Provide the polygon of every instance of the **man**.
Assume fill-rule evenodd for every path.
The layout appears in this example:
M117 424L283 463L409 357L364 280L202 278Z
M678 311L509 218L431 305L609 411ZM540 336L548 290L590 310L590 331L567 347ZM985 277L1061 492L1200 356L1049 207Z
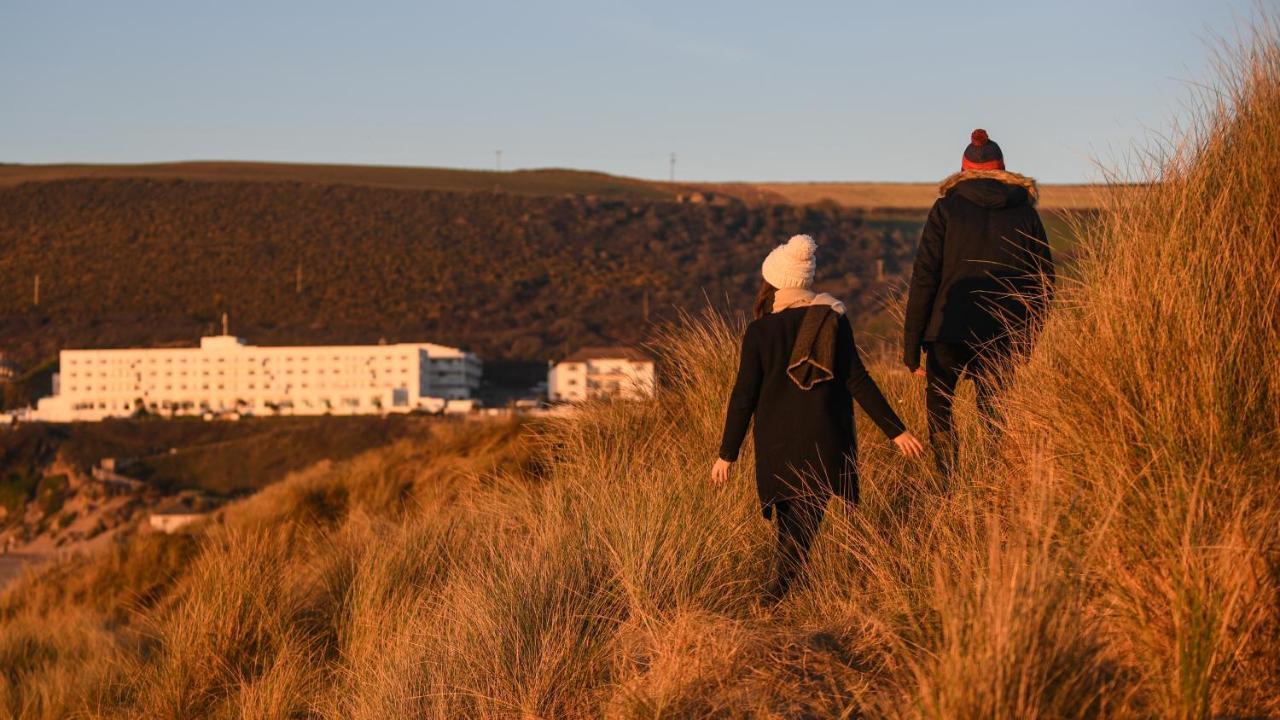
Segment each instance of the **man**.
M1006 369L1015 356L1029 352L1034 331L1045 310L1052 287L1054 268L1044 227L1034 207L1039 193L1033 179L1006 171L1001 150L983 129L976 129L963 155L961 172L944 179L924 227L912 273L904 330L904 362L910 370L927 377L926 401L931 441L940 472L950 474L959 455L952 419L952 407L957 383L965 374L975 381L979 411L990 428L996 421L994 400L1001 388ZM922 349L926 355L924 372L919 368Z

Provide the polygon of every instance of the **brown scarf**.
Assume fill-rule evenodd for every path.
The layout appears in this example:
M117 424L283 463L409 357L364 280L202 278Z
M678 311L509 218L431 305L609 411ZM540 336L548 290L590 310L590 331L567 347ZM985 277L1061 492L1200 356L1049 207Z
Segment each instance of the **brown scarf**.
M835 339L839 318L844 313L844 305L832 296L799 289L780 289L775 298L774 311L792 307L807 306L788 365L787 374L801 390L810 390L816 385L834 378L834 361Z

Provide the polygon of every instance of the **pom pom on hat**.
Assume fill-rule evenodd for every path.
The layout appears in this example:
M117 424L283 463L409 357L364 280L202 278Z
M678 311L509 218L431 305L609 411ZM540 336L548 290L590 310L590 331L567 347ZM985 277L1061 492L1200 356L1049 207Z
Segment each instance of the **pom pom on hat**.
M962 170L970 171L977 170L1003 170L1005 166L1002 151L998 144L990 138L985 129L977 128L971 134L971 142L966 148L962 158Z
M816 269L816 242L808 235L794 235L786 243L778 246L767 256L762 266L762 277L775 288L807 288L812 285Z

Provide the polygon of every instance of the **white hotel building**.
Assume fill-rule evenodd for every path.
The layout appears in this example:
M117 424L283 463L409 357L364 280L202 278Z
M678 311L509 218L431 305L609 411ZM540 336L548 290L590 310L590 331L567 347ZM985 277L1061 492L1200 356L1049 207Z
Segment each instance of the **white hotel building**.
M346 346L259 347L231 335L203 337L198 348L62 350L52 396L39 400L34 419L56 422L100 420L107 417L132 415L142 409L162 415L248 414L255 415L377 414L443 408L450 401L467 401L478 390L482 366L476 355L454 348L428 343Z
M653 397L655 385L655 369L653 359L635 349L626 347L586 347L553 365L548 372L548 398L555 402L575 402L603 398L634 400Z

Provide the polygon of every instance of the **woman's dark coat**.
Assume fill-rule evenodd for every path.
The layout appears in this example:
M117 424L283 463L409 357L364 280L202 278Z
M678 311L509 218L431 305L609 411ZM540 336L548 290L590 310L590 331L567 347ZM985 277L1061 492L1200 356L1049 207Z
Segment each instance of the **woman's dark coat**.
M906 429L865 369L858 354L849 320L841 314L835 335L834 379L802 391L787 375L787 366L807 307L797 307L766 315L748 325L742 344L740 366L729 403L719 457L735 462L753 415L757 489L766 516L770 515L774 501L798 497L815 497L822 502L833 492L855 503L858 499L857 452L852 402L855 398L880 429L892 439Z

